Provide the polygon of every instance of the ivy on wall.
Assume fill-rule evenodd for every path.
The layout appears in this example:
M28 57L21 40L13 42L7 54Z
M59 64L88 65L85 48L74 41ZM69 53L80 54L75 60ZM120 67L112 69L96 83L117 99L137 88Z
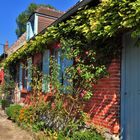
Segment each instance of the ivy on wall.
M59 41L63 53L63 57L70 59L74 59L74 65L67 69L67 73L72 73L71 76L74 79L80 79L77 85L81 85L83 88L87 89L87 85L84 83L88 83L88 87L90 83L96 83L97 80L106 74L106 62L104 62L104 58L108 57L111 53L113 55L117 53L117 48L120 47L117 41L117 36L121 33L127 30L132 30L132 36L135 37L139 36L140 32L140 0L103 0L95 7L91 6L87 6L83 9L78 11L76 15L72 16L70 19L60 23L55 26L49 27L45 33L41 35L36 36L34 39L27 43L16 52L14 53L5 60L4 65L7 66L12 63L16 63L19 60L30 55L32 55L37 52L41 52L48 47L51 42ZM99 55L98 53L103 53Z

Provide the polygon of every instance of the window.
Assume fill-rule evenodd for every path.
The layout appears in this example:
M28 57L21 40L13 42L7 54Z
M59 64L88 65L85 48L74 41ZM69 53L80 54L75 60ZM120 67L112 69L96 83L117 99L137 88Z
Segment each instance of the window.
M57 62L59 65L60 66L59 77L58 77L60 81L62 84L63 86L64 84L64 92L67 93L68 93L68 89L66 89L72 85L73 84L68 81L69 80L69 76L68 75L67 76L65 72L66 68L67 68L72 65L73 65L73 60L71 60L64 58L62 61L61 57L62 53L60 49L59 49L54 51L54 55L57 61Z
M32 68L31 70L32 62L32 58L29 58L23 62L20 62L19 67L19 69L17 73L17 77L16 80L19 84L19 89L22 90L24 90L22 89L30 91L31 89L30 85L32 77Z
M48 74L49 76L49 68L50 54L50 50L45 50L43 54L43 65L42 70L43 74L43 78L42 82L43 80L42 85L42 91L44 92L48 92L49 90L48 76L47 78Z
M20 72L19 67L21 65L17 64L16 69L16 73L15 82L18 83L19 83L19 70Z
M65 58L64 58L62 62L62 78L63 76L62 80L63 78L64 91L65 93L69 93L70 91L68 90L71 90L67 88L70 88L72 85L73 87L73 85L72 81L71 84L69 81L70 75L67 75L65 71L66 69L67 68L71 66L72 64L73 66L73 60L72 60Z
M28 58L27 61L27 78L28 76L27 81L27 90L30 91L31 91L31 86L30 85L32 78L32 58Z
M58 77L60 82L61 82L63 86L64 84L64 92L67 93L68 93L68 92L67 88L71 85L73 84L71 83L69 83L68 79L69 79L68 75L65 74L65 72L66 68L72 65L73 65L73 60L69 60L65 58L62 61L61 56L62 53L60 49L56 49L52 51L54 52L52 53L60 67L59 72L59 77ZM45 50L43 54L42 72L43 72L42 88L42 90L44 93L49 91L49 86L48 79L47 75L48 76L50 71L49 67L50 61L50 50Z
M23 68L22 63L20 63L19 68L19 89L22 90L22 66Z
M31 22L27 22L27 38L26 39L28 40L34 36L33 28Z
M62 63L61 54L61 50L60 49L56 49L54 52L54 56L60 68L59 71L59 77L58 77L60 82L63 84L63 80L62 67Z
M42 57L43 57L41 53L36 53L33 57L33 66L38 67L36 68L40 71L42 71L42 65L43 61L42 63Z
M28 75L27 70L27 61L25 61L21 64L23 64L22 71L22 87L23 89L27 89L27 79Z
M30 18L26 25L26 30L27 34L26 39L28 40L38 33L38 16L35 14L33 14Z

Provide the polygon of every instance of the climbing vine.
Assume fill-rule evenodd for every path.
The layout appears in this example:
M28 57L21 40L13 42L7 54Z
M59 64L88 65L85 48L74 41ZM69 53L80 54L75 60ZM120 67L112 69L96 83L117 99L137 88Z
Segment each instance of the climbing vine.
M66 73L71 73L71 78L75 80L79 79L76 86L81 85L83 89L87 90L87 82L88 84L88 88L90 92L90 88L89 85L95 84L97 80L106 74L106 64L109 58L110 54L114 57L118 54L120 48L120 44L118 42L118 35L124 33L122 32L131 31L132 33L132 37L138 37L140 34L140 0L103 0L96 6L91 6L94 4L91 4L79 10L76 15L73 16L69 19L54 26L49 27L45 33L41 35L36 36L33 40L31 40L5 60L4 65L6 66L12 63L16 63L16 62L24 57L27 57L28 55L32 55L37 52L41 52L54 42L58 42L59 41L63 56L69 59L74 59L74 65L68 68Z

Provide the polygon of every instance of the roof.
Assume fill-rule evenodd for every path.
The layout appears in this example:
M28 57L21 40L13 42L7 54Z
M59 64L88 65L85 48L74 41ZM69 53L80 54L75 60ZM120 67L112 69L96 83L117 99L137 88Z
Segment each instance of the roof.
M77 3L72 7L65 13L60 11L58 11L54 9L43 7L38 8L30 17L35 13L44 14L42 15L52 16L57 18L59 19L57 19L50 25L48 26L51 26L56 24L60 22L65 20L75 13L81 8L87 4L93 1L93 0L83 0L81 1L80 1ZM10 54L14 51L20 48L26 40L25 35L26 37L26 33L20 38L22 39L18 39L12 46L10 50L11 52ZM38 34L40 34L44 33L47 29L49 27L47 27ZM35 36L33 36L30 40L35 38ZM96 1L97 1L99 0L94 0ZM17 48L15 47L18 46Z
M81 8L88 4L89 3L93 1L93 0L83 0L76 3L76 4L69 9L61 16L53 22L50 26L55 25L62 21L66 20L67 18L71 16L75 13ZM39 33L40 34L44 33L47 29L46 27L44 30ZM94 0L95 2L99 1L101 0Z
M43 15L51 16L57 18L63 15L65 12L62 12L51 8L45 7L40 7L36 10L35 11L34 13L45 14Z
M64 12L57 11L57 10L46 7L40 7L36 10L35 11L30 17L31 19L31 16L35 13L40 13L38 14L54 17L56 19L64 14ZM26 41L26 31L21 37L17 39L17 40L11 47L6 50L6 52L9 56L10 55L22 46Z
M18 38L11 47L6 50L6 52L9 56L10 55L22 46L26 41L26 32L22 34L21 37Z
M54 22L53 21L53 25L58 23L66 19L75 13L80 9L88 4L93 1L94 1L94 3L98 1L101 1L99 0L84 0L77 2L77 3L65 12L65 14L64 14Z

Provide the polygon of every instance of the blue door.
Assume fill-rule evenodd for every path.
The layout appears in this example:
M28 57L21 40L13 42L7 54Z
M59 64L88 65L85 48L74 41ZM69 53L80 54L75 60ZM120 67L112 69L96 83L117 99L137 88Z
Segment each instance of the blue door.
M125 140L139 140L140 138L140 47L136 46L136 39L132 39L130 33L128 33L124 35L123 45L124 47L123 51L122 64L122 83L121 102L121 122L122 126L123 138Z

